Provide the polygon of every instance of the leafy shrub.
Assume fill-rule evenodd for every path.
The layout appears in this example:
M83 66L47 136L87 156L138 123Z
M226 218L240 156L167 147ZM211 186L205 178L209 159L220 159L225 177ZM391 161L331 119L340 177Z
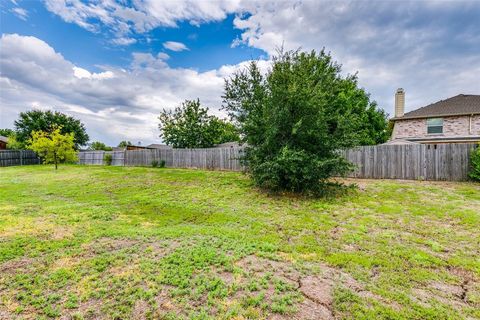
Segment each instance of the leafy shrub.
M242 140L247 146L242 160L248 169L255 184L266 189L276 191L289 191L319 194L325 194L332 185L329 179L334 176L346 175L353 167L341 156L338 151L360 145L381 143L388 139L386 114L378 108L375 102L370 100L368 93L359 87L355 76L342 77L340 65L333 61L331 56L323 51L318 54L314 51L307 53L293 51L280 54L273 58L272 66L266 75L262 74L256 62L252 62L248 69L238 71L225 82L224 107L238 126Z
M480 147L477 147L477 149L473 151L472 155L471 156L471 170L469 174L470 178L476 181L480 181Z
M165 166L165 160L162 160L160 161L155 160L151 162L152 167L155 168L164 168Z
M304 150L295 150L286 146L281 149L279 153L270 159L262 162L251 167L251 171L255 181L260 187L275 191L283 190L295 192L307 191L307 193L322 193L322 189L326 187L326 180L332 175L337 173L340 174L351 169L351 164L341 157L332 155L330 158L323 158L314 153L310 153Z
M104 163L109 166L112 164L112 160L113 160L112 154L105 154L104 157Z

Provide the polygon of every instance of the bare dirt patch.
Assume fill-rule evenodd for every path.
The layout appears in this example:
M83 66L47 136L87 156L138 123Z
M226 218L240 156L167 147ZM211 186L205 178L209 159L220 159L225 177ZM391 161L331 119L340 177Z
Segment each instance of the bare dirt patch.
M132 313L132 319L141 320L147 319L147 311L149 310L149 306L147 302L143 300L137 300L134 306Z
M32 265L35 261L34 259L26 258L19 258L21 259L17 259L9 260L0 265L0 273L18 273L27 271L29 267L33 266Z
M173 287L169 286L164 286L163 290L160 291L155 298L155 310L154 315L158 318L164 318L167 314L182 315L182 310L178 304L170 297L169 292Z
M334 297L334 290L341 287L349 289L359 296L370 299L376 300L381 303L388 305L394 309L400 310L401 306L396 303L388 301L382 297L366 289L365 286L346 273L342 271L323 264L315 264L315 269L319 269L320 272L313 274L309 271L298 271L291 263L280 261L276 261L251 255L237 261L236 266L242 268L245 273L255 278L259 278L268 273L272 274L273 278L280 279L286 283L292 285L294 290L300 292L303 298L296 307L296 312L287 316L283 315L272 315L269 319L323 319L327 320L336 318L333 307ZM267 295L266 300L271 298Z
M458 267L449 267L448 272L456 277L457 281L454 283L448 283L437 281L431 281L425 284L421 287L412 288L412 299L420 303L420 304L428 306L433 304L437 301L446 305L452 306L457 309L460 310L467 307L480 308L480 301L471 300L471 297L480 296L480 287L478 278L471 272Z

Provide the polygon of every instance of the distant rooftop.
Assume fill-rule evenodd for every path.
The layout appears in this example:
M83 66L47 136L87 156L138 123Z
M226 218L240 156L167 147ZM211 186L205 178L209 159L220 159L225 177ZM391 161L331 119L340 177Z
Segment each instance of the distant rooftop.
M0 141L7 142L8 142L8 138L4 136L0 136Z
M450 116L461 115L480 114L480 95L473 95L459 94L459 95L443 100L437 102L404 114L404 116L396 118L393 120L400 119L424 118L431 117Z
M151 144L147 146L147 148L162 149L172 149L172 146L167 145L163 144Z

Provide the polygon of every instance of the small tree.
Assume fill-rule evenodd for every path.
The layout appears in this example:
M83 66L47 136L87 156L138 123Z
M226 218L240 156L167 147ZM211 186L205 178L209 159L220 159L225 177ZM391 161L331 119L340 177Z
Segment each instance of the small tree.
M14 150L20 150L24 148L23 144L22 144L17 140L16 135L17 134L13 133L8 136L8 138L7 149Z
M470 178L476 181L480 181L480 147L477 147L473 152L471 155L471 169L469 174Z
M55 128L52 132L36 131L32 131L32 138L28 142L28 148L34 151L42 157L45 164L55 164L55 169L58 170L58 163L77 161L77 155L75 150L74 135L73 133L61 134L61 128Z
M163 110L159 117L160 125L159 123L160 135L166 144L171 145L176 148L204 148L211 147L217 144L232 141L238 141L239 137L235 127L230 123L208 114L208 108L202 108L199 99L195 100L186 100L181 106L171 110Z

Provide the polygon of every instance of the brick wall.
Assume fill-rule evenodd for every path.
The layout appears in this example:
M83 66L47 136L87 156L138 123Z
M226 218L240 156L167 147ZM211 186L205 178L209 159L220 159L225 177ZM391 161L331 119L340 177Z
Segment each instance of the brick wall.
M443 126L443 134L427 134L427 123L426 119L412 119L395 121L395 124L392 137L394 139L417 138L423 138L439 136L451 137L460 136L476 136L480 135L480 115L474 115L472 118L472 132L469 132L469 116L444 117Z
M473 135L480 135L480 115L474 115L472 119L472 131Z

